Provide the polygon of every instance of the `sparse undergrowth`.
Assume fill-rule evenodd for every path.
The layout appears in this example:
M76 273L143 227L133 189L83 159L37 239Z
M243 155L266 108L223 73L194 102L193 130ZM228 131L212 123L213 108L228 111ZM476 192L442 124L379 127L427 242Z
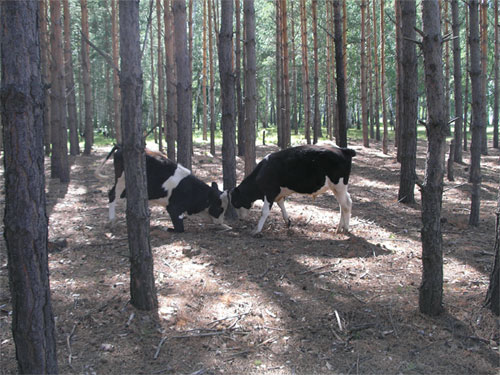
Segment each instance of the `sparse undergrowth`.
M155 274L160 308L152 313L139 312L128 303L129 266L124 209L115 228L107 226L107 191L111 185L111 167L107 181L98 181L92 173L109 149L100 147L92 156L80 156L73 159L71 182L68 187L47 179L50 246L49 262L53 305L57 323L59 373L136 374L297 373L383 373L496 374L499 370L499 320L482 307L493 261L494 215L500 168L498 150L489 149L490 154L482 160L483 183L482 188L481 225L476 228L468 227L469 199L466 165L455 165L455 182L446 182L443 204L444 297L446 314L431 318L418 313L418 290L421 274L421 262L419 194L415 206L397 203L399 165L393 155L382 155L379 145L366 149L351 143L359 154L354 158L350 190L354 205L349 235L335 234L340 212L332 194L322 195L314 201L308 197L294 196L287 200L287 209L293 221L292 227L287 230L276 207L272 211L260 238L249 234L259 218L259 204L254 208L248 220L230 223L232 230L223 231L194 217L186 220L186 233L176 234L165 231L171 224L165 210L154 207L151 214L151 242L155 259ZM16 373L15 349L10 330L11 317L5 244L2 239L0 254L0 366L2 373ZM208 147L195 148L193 172L206 182L222 182L220 152L215 158L208 154ZM425 146L419 144L418 175L423 176ZM276 148L259 146L258 151L260 158Z

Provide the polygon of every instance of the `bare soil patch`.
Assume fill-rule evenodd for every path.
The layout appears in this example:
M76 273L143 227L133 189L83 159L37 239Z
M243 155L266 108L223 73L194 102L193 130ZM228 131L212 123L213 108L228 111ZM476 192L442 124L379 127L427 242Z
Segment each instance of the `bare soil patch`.
M482 307L493 261L494 216L500 171L498 150L489 149L490 154L482 160L481 226L468 227L469 193L467 165L455 165L455 182L446 182L443 204L444 297L446 313L438 317L428 317L418 313L418 289L421 277L420 193L414 206L397 203L399 165L393 153L384 156L378 143L367 149L351 141L358 153L354 159L349 191L354 202L349 235L335 234L340 214L338 204L331 193L313 199L296 195L287 199L287 208L293 223L289 230L285 227L278 207L273 208L260 238L250 234L260 215L260 203L253 208L247 221L229 222L233 230L224 231L195 217L185 220L186 233L180 234L166 232L171 225L167 212L159 207L151 208L151 240L155 261L155 275L160 309L148 313L136 310L129 303L129 263L124 210L117 210L119 219L115 228L107 226L107 192L111 185L111 165L106 182L94 177L94 171L109 149L99 149L91 156L78 156L72 160L72 182L66 186L48 178L47 187L50 246L49 262L53 305L56 318L59 373L106 374L217 374L221 373L310 374L334 373L421 374L497 374L499 370L499 319ZM5 242L0 244L0 366L2 373L16 373L15 348L10 330L11 314ZM193 172L206 182L216 181L222 186L220 149L214 158L204 146L195 148ZM419 145L418 174L422 180L426 147L424 143ZM260 145L258 151L259 159L277 148ZM238 159L239 172L244 168Z

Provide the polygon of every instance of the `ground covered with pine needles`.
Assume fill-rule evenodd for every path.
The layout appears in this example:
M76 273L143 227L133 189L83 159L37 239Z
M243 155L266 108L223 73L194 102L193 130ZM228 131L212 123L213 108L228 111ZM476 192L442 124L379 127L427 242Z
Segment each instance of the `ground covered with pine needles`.
M181 234L166 232L171 225L167 212L159 207L151 208L151 241L159 308L154 312L137 311L129 302L129 263L124 209L118 211L118 222L113 228L107 225L107 193L112 183L112 166L108 165L106 181L97 179L93 173L110 148L98 149L91 155L72 158L71 183L67 186L47 179L50 248L49 263L53 305L56 320L59 373L77 374L241 374L245 373L286 374L358 373L395 374L497 374L499 370L499 319L483 306L493 260L495 210L500 170L498 150L489 149L490 155L482 159L481 221L479 227L468 227L470 200L467 165L455 165L455 182L446 181L443 200L444 314L435 318L418 313L418 289L421 277L420 194L416 191L417 203L413 205L398 204L399 165L395 160L394 150L384 156L378 143L367 149L358 142L350 141L358 154L354 159L349 189L353 202L350 234L336 234L340 208L331 192L315 199L296 195L287 199L287 209L294 224L286 229L278 207L274 207L260 237L250 235L260 216L261 203L256 204L247 220L230 222L231 230L224 230L195 217L185 219L186 232ZM9 297L6 248L2 238L0 248L0 373L16 373L15 349L10 329L12 308ZM195 149L193 173L208 183L216 181L222 186L220 149L214 158L204 145ZM423 179L425 143L418 146L418 176ZM277 148L269 146L258 146L259 159ZM241 182L242 161L238 160L239 178Z

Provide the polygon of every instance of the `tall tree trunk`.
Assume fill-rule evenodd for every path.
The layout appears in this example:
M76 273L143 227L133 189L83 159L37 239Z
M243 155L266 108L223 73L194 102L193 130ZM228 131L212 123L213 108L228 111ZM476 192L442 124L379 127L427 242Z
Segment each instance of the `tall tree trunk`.
M500 28L499 17L499 0L495 0L494 10L495 14L494 18L495 22L494 39L495 37L495 45L494 49L495 53L494 62L494 94L493 117L493 148L499 148L499 98L500 92L499 88L500 82L499 66L500 62L500 47L499 32Z
M254 0L244 0L245 43L246 64L245 79L245 113L244 134L245 146L244 144L245 158L245 176L248 176L254 169L256 165L256 152L255 148L256 132L255 128L256 120L257 95L256 88L256 55L255 26L255 17Z
M118 20L117 4L117 0L111 0L112 10L111 18L112 24L112 56L114 65L113 74L113 120L115 132L115 138L117 143L122 144L121 120L120 99L120 85L118 72L116 68L119 63Z
M123 152L127 197L127 208L126 212L130 258L130 280L131 302L134 307L143 310L152 310L158 307L153 268L153 260L149 237L149 219L145 156L145 144L142 132L142 92L143 84L142 79L141 56L139 33L139 0L121 0L119 6L121 70L122 114Z
M176 160L177 121L177 100L176 83L177 77L175 61L175 54L173 33L173 25L171 4L171 0L164 0L164 13L165 35L166 68L167 107L166 110L166 131L167 153L168 158L174 161Z
M155 63L154 52L155 48L154 39L153 26L153 22L149 22L150 40L150 51L151 85L151 91L152 113L152 118L154 130L155 142L158 142L157 131L157 112L156 89L156 84ZM152 9L153 4L151 1L150 5Z
M50 292L47 248L48 236L44 175L43 131L43 113L44 91L41 77L39 33L38 24L39 1L1 1L0 6L0 54L1 58L0 107L1 120L4 130L4 170L5 192L4 237L6 242L8 261L9 283L13 313L12 318L12 332L16 348L16 355L19 373L58 373L55 328Z
M385 67L385 40L384 17L384 0L380 0L380 27L381 49L381 94L382 106L383 128L383 153L386 154L388 153L388 137L387 114L386 106L385 89L386 82Z
M401 165L400 170L400 181L398 197L398 202L409 203L415 203L414 193L416 170L416 149L417 135L416 131L417 121L418 89L418 66L415 42L416 34L415 30L416 24L416 0L398 0L401 12L402 38L401 52L402 59L401 63L402 73L401 95L403 99L401 103L401 112L402 120L400 129L401 135L398 150L400 154Z
M469 77L466 73L465 78L464 106L463 127L463 150L467 152L468 146L468 139L467 124L469 104ZM470 32L469 21L469 12L465 10L465 21L466 27L465 31L466 39L466 59L465 70L467 73L470 69L470 44L468 41L468 36Z
M297 116L298 112L297 91L297 68L296 64L295 25L294 2L290 2L291 9L291 15L290 19L291 23L291 46L290 55L292 74L291 72L292 80L292 98L291 111L292 109L291 118L291 128L296 136L298 133L298 123Z
M449 55L450 55L449 51L450 43L446 42L444 45L444 58L445 92L445 100L446 108L445 106L447 120L451 119L450 118L450 60ZM444 35L448 36L449 32L449 17L448 4L449 0L441 0L442 2L441 7L442 5L442 10L443 14L442 18L443 22L442 23L444 27Z
M161 2L160 0L156 0L157 29L157 64L158 86L158 134L159 150L162 151L163 149L163 131L164 127L163 123L164 115L165 92L164 85L163 53L162 24L162 13Z
M191 150L192 144L192 91L188 49L188 45L186 25L186 7L185 0L173 0L172 5L174 20L175 50L175 57L177 73L177 105L178 127L178 148L177 159L180 164L189 169L192 168Z
M84 41L90 39L89 34L88 15L87 0L80 0L81 10L82 39L81 43L82 63L82 75L84 91L84 95L85 115L84 119L85 123L84 128L85 129L84 134L85 141L84 150L84 155L90 155L93 144L93 129L92 118L93 114L92 101L92 97L90 73L90 68L89 45Z
M498 18L498 4L500 0L495 0L495 58L493 64L494 76L495 83L494 81L493 116L493 148L498 148L498 121L499 123L498 114L498 106L500 91L498 86L500 85L500 75L499 71L500 57L500 43L499 36L500 24Z
M282 136L283 148L289 147L291 142L290 105L290 90L289 67L289 57L287 15L287 0L281 0L281 10L282 20L281 25L282 39L281 37L283 54L282 58L283 64L282 63L283 79L283 106L284 108L282 128Z
M396 45L395 49L396 71L396 116L395 143L395 147L397 147L397 160L401 161L400 148L401 137L400 132L402 119L401 121L402 114L401 111L402 100L401 85L402 78L401 75L401 62L402 58L401 53L401 38L402 40L401 31L402 27L401 22L401 13L400 4L399 0L395 0L395 6L394 4L395 14L395 29L396 29L395 33Z
M67 127L64 62L63 49L61 3L58 1L50 1L51 33L51 105L52 143L51 166L51 178L59 178L61 183L68 183L70 179L70 172L68 156L67 139Z
M374 68L372 61L372 32L365 33L365 35L368 34L366 38L367 62L366 72L367 86L368 84L367 93L367 107L369 127L369 138L374 140L375 136L374 106L374 90L373 85L374 78L372 72ZM367 23L365 26L365 30L372 30L371 24L370 17L370 0L368 0L367 7Z
M487 126L488 122L487 105L487 84L488 80L487 73L487 64L488 60L487 55L488 48L487 43L487 33L488 19L487 14L488 4L488 0L481 0L480 5L480 26L481 30L480 34L481 44L481 81L482 111L481 118L483 124L481 128L482 132L481 137L481 154L486 155L488 154L487 147Z
M333 95L333 51L333 12L332 5L331 1L327 1L325 5L326 7L327 33L326 37L327 45L327 54L325 67L326 73L326 97L327 95L326 107L328 110L327 125L327 129L328 139L331 140L333 139L333 119L335 111L334 112ZM293 105L296 106L296 101ZM293 27L293 21L292 24Z
M203 42L202 61L202 83L203 117L203 123L202 136L204 141L208 140L207 139L208 114L207 105L207 0L203 0L203 17L202 36Z
M453 38L453 54L454 76L454 98L455 110L454 137L455 142L454 155L454 161L458 163L462 163L462 138L463 116L462 80L461 54L460 43L460 25L458 0L451 0L452 22Z
M380 133L380 93L380 72L379 74L380 65L378 52L379 46L379 42L377 36L377 32L378 26L376 10L377 6L377 1L373 0L373 46L374 56L373 60L374 64L375 84L374 90L375 94L374 113L373 115L375 120L375 139L379 142L381 138Z
M338 137L336 141L337 145L341 147L347 147L347 115L346 96L345 81L343 48L344 44L341 21L342 21L340 5L339 0L334 0L334 17L335 31L334 35L335 39L335 54L336 66L337 88L337 100L338 122Z
M232 53L233 17L234 13L233 0L222 0L221 9L221 24L219 38L219 67L221 87L221 102L223 141L222 149L223 173L223 180L224 190L230 190L236 186L236 158L235 127L234 118L235 114L234 95L234 73L232 69ZM231 219L235 218L235 211L229 207L226 216Z
M495 254L494 263L490 277L490 282L485 301L485 306L487 307L497 315L500 315L500 186L499 189L497 201L495 238L494 251Z
M284 117L283 112L283 75L282 70L283 66L282 59L282 40L281 25L282 21L281 8L281 0L277 0L275 3L276 35L275 39L276 43L275 47L276 53L275 61L276 63L276 121L277 135L278 147L283 148L283 121Z
M361 63L360 69L361 97L361 113L362 123L363 143L364 147L369 147L368 120L367 97L367 78L366 55L365 49L366 41L366 35L365 31L366 23L365 17L367 5L365 0L361 0L361 39L360 43Z
M314 110L313 133L313 144L317 143L319 138L321 135L321 129L320 108L319 104L320 100L319 85L319 66L318 43L318 39L317 26L318 22L317 17L317 0L312 0L312 18L313 40L314 67Z
M72 58L70 19L69 0L63 0L64 18L64 37L65 41L64 45L65 67L65 76L67 104L68 122L70 145L70 155L77 155L80 153L78 135L78 127L76 103L75 85Z
M44 86L48 87L51 81L50 72L50 60L49 56L50 52L49 43L49 35L47 21L48 20L47 11L48 4L45 0L40 0L40 11L39 15L40 23L40 34L41 56L42 81ZM51 118L50 110L51 106L50 101L50 96L48 90L47 90L44 96L44 105L43 110L44 122L43 120L44 128L44 141L45 155L49 156L51 152L51 127L50 116Z
M421 312L430 315L440 314L443 310L442 300L443 288L443 265L441 219L441 212L444 170L444 162L446 147L446 136L448 132L448 126L445 114L442 50L442 39L440 27L440 16L438 0L422 1L423 38L422 46L424 58L425 81L428 113L426 127L428 146L424 181L421 188L422 198L422 221L423 227L421 231L422 243L422 261L423 265L422 280L419 290L419 307Z
M212 17L213 17L212 12L211 0L207 0L208 2L208 10L209 48L209 56L210 78L210 146L211 154L215 156L216 152L215 145L215 128L216 124L215 103L215 78L214 61L213 40Z
M301 20L301 29L302 51L302 73L303 99L304 113L305 135L306 140L307 144L311 143L310 131L311 127L311 116L310 93L309 68L308 59L307 34L306 0L300 0Z
M244 149L245 145L244 132L245 110L243 104L241 81L241 13L240 0L235 0L235 17L236 21L235 38L235 68L236 89L237 111L237 151L238 156L244 156Z
M472 111L471 122L471 161L469 181L472 185L471 198L471 210L469 218L469 224L475 226L479 226L480 206L481 164L480 166L481 156L481 142L483 131L482 107L485 104L482 98L481 55L479 29L479 20L478 9L479 5L477 0L468 1L470 14L469 19L470 23L469 27L470 59L470 68L469 72L471 81Z

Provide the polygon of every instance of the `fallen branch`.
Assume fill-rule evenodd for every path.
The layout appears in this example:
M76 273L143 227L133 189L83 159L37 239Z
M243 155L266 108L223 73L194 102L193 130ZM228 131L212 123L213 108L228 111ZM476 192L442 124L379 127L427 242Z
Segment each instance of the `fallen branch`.
M66 337L66 342L69 354L68 357L68 363L71 368L72 360L72 355L71 344L71 340L73 336L76 329L76 324L74 324L72 329L70 333Z

